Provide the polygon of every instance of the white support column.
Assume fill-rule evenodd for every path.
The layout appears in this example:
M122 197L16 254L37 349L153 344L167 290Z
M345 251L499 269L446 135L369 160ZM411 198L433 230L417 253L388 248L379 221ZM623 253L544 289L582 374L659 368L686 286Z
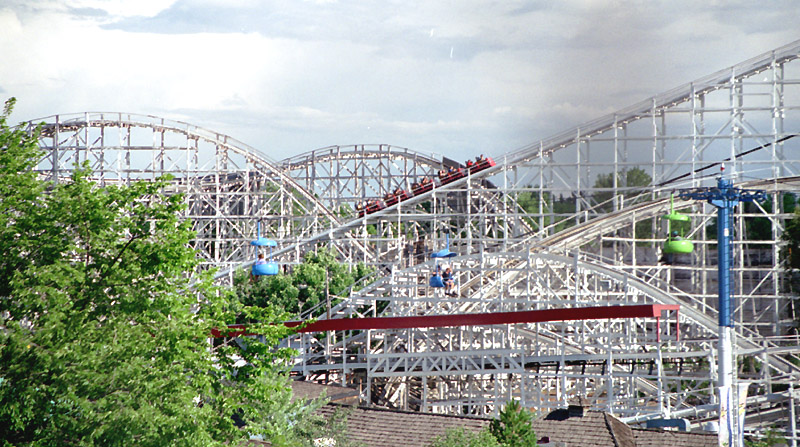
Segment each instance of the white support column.
M791 435L790 439L791 447L798 447L797 416L795 408L797 404L797 400L795 398L795 387L791 386L789 391L790 393L789 405L790 421L790 427L789 427Z

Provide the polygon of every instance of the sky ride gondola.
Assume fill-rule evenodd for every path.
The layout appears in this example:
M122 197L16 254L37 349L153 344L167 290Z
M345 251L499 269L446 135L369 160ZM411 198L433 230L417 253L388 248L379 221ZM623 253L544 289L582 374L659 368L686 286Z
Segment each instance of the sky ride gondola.
M256 259L252 267L251 272L253 276L270 276L277 275L279 271L279 266L277 262L272 261L272 248L277 246L277 242L271 239L261 237L261 223L258 221L257 230L257 238L249 243L251 245L256 247ZM269 247L269 261L267 261L265 254L260 252L260 247Z
M429 286L435 288L444 288L445 286L440 272L438 268L437 268L434 272L430 278L429 282Z
M684 236L683 231L683 225L678 224L678 222L686 222L690 221L689 216L674 211L673 197L670 198L670 213L662 217L667 220L667 237L662 250L664 254L688 254L693 252L693 245L692 241ZM673 225L679 228L673 231Z
M445 286L443 279L440 272L441 268L438 261L442 259L455 257L458 254L449 250L449 231L445 231L446 239L446 248L442 249L431 254L431 258L436 259L436 267L429 281L429 287L444 288Z
M449 231L445 231L446 239L446 248L440 250L431 254L431 258L449 258L457 256L457 253L453 252L449 250Z

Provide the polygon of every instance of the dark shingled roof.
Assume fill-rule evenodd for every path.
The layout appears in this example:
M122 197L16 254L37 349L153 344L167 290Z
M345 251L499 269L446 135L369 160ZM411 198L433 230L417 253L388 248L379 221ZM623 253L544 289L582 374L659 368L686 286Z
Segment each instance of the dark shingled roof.
M347 429L348 439L357 443L361 443L368 447L427 447L437 437L443 434L449 429L462 427L471 431L479 431L489 425L490 420L486 419L400 411L374 408L353 407L347 421ZM320 413L327 416L343 406L333 404L329 404L320 409Z
M608 413L586 410L581 417L568 416L567 410L557 410L564 413L553 412L546 419L534 420L532 425L541 445L567 447L717 447L717 436L713 434L690 433L655 429L633 429ZM448 429L461 427L476 432L488 427L491 419L431 414L362 407L350 407L352 411L348 418L347 426L348 438L369 447L427 447L437 437L445 433ZM326 416L345 406L334 404L329 404L320 409L320 413Z
M350 412L347 422L347 439L368 447L428 447L435 438L444 434L448 429L461 428L476 432L489 426L491 419L444 415L352 406L343 404L356 401L358 394L356 390L333 385L322 385L310 382L294 381L292 387L296 398L316 398L324 391L332 402L317 410L322 416L330 416L340 408ZM609 413L588 410L580 405L570 405L569 409L555 410L542 419L535 420L531 423L541 446L564 447L717 447L717 435L713 434L631 428Z
M631 428L614 417L606 413L594 411L585 411L581 417L568 417L567 410L556 410L543 419L533 421L533 428L539 438L548 437L551 443L564 443L569 446L598 447L636 447L635 441Z
M633 429L637 447L661 447L665 446L672 447L718 447L718 437L716 434L692 433L673 431L666 431L659 429Z

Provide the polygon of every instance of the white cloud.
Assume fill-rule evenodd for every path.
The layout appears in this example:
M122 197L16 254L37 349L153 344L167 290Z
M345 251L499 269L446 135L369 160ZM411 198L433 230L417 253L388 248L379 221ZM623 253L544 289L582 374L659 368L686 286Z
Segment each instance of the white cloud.
M628 2L624 5L575 0L555 3L522 1L490 3L480 0L422 2L414 6L398 2L342 3L240 0L121 1L83 0L26 2L13 0L0 10L0 92L18 97L17 118L28 119L58 113L98 110L155 114L227 133L266 152L278 147L288 155L332 144L378 142L455 154L492 146L498 149L519 147L789 42L800 13L790 7L779 11L742 5L750 21L729 13L725 7L682 1L666 4ZM751 22L772 24L753 31Z
M172 6L178 0L64 0L64 4L68 7L73 8L90 8L104 11L112 16L119 17L128 17L137 16L152 17Z

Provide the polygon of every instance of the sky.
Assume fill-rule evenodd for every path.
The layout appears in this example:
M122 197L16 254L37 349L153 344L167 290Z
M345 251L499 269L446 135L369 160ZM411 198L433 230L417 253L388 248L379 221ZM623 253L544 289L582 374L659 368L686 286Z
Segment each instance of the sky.
M464 160L480 154L498 156L799 39L800 7L796 0L763 1L681 0L602 1L598 0L525 1L451 0L405 1L383 0L345 1L325 0L0 0L0 98L17 97L13 122L79 112L121 112L151 115L184 122L234 137L278 160L330 145L387 144Z

